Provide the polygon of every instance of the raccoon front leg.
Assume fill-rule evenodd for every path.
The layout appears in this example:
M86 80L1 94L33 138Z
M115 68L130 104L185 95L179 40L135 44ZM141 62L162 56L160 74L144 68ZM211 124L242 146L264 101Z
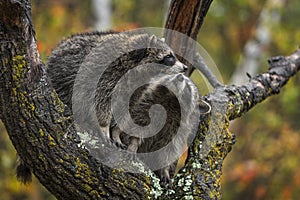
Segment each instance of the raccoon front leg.
M142 142L143 141L139 138L135 137L130 137L130 142L128 146L127 150L131 152L137 152L138 149Z
M170 184L171 184L170 171L170 165L167 166L159 170L156 171L158 172L156 172L160 178L160 179L163 183Z
M121 136L122 132L119 127L115 125L116 126L111 127L111 138L112 142L116 144L116 146L121 148L122 149L126 149L126 145L122 143L124 142L121 141Z
M138 138L133 136L127 135L128 134L122 132L119 128L120 127L114 126L116 127L112 128L111 135L112 140L120 147L126 149L127 146L127 150L130 152L136 153L138 149L142 142L141 138ZM123 137L121 137L121 134L123 134Z

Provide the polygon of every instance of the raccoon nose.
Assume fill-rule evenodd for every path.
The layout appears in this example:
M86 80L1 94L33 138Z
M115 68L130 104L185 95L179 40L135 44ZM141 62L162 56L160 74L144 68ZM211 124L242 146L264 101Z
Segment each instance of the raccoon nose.
M188 67L184 64L182 64L183 70L183 72L186 72L188 69Z

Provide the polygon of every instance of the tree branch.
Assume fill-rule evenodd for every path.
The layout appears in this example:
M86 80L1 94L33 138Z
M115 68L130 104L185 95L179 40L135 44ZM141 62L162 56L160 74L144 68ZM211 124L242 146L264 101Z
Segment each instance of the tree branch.
M248 83L239 87L235 86L228 86L224 88L224 90L229 99L229 108L227 114L230 120L234 119L240 116L245 113L252 108L257 104L261 102L270 96L279 93L281 88L288 82L288 80L298 72L300 68L300 49L299 49L291 55L286 57L280 56L274 57L268 60L270 66L268 72L258 75L250 79Z
M182 0L172 0L171 3L168 14L168 17L166 21L165 28L167 29L171 29L182 33L185 34L195 40L196 40L199 31L209 8L211 3L212 3L212 0L192 0L188 1ZM169 37L166 38L170 38L171 42L169 43L171 47L176 45L171 44L176 43L176 39ZM183 45L178 45L181 46L185 46Z
M188 1L180 0L173 0L170 5L169 12L165 27L166 29L164 35L166 42L171 48L183 56L178 56L180 61L189 66L189 70L185 74L190 75L196 67L201 71L210 83L214 88L222 85L211 71L202 58L200 54L196 51L195 42L200 29L203 23L208 10L213 0L192 0ZM196 66L192 66L187 60L194 60ZM181 35L176 33L177 32L182 33L190 37L181 37Z
M196 41L198 33L203 22L212 0L192 0L188 1L182 0L172 0L169 10L168 15L165 26L166 30L164 34L165 39L167 44L174 50L179 53L183 57L189 60L194 57L195 48L194 43L189 40L188 41L188 37L181 37L173 31L182 33L188 36ZM183 62L186 62L182 58L178 58ZM190 67L189 74L192 70ZM188 65L190 63L184 63Z
M0 72L0 108L1 118L8 132L10 138L18 153L22 159L31 169L40 182L52 193L59 199L91 199L110 198L117 199L130 197L136 199L143 197L151 196L150 190L157 187L152 186L153 180L146 176L147 171L149 177L153 173L141 168L141 174L135 174L125 173L123 170L111 169L98 163L90 156L86 150L77 146L75 139L76 131L73 122L72 116L65 110L64 106L53 89L50 85L45 73L45 69L39 58L33 27L31 22L29 1L15 1L5 0L0 2L0 7L3 8L0 15L0 47L1 51Z
M225 86L219 87L203 98L211 104L212 110L209 115L202 115L198 133L191 146L185 166L181 169L173 179L173 189L161 189L159 181L146 167L138 163L140 174L127 173L120 169L112 169L101 164L91 156L88 151L77 145L76 131L71 114L66 109L49 83L43 63L41 63L37 49L34 31L30 15L30 6L29 1L2 0L0 4L2 9L0 16L0 116L8 132L9 136L19 155L30 168L42 184L59 199L132 199L151 198L170 199L168 198L221 199L220 182L223 161L235 142L235 136L228 130L229 120L240 116L258 103L270 96L278 93L291 76L295 75L300 67L300 50L287 57L276 57L271 59L269 72L262 74L250 79L249 83L239 87L235 86ZM186 1L172 0L172 6L177 8L176 4L182 5L182 10L171 11L168 20L167 27L179 31L184 32L195 38L202 23L211 1L193 1L188 8ZM183 22L176 17L192 11L197 13L198 17ZM189 24L190 29L186 29L184 24Z

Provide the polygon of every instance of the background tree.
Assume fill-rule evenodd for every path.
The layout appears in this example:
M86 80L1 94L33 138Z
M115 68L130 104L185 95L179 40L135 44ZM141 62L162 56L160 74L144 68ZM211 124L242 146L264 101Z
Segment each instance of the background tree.
M212 7L213 11L221 11L217 9L219 9L223 7L225 11L222 16L222 12L210 12L213 13L209 16L212 18L217 17L215 18L221 19L220 16L222 17L222 21L226 19L227 15L231 13L236 13L240 14L242 11L241 16L246 15L246 18L244 17L241 23L245 23L247 19L247 14L245 14L244 10L247 10L246 4L240 1L238 2L232 2L231 4L227 3L223 5L221 2L214 5L218 5L220 6ZM225 45L221 43L216 42L212 43L209 43L208 47L209 46L214 45L215 47L220 46L223 48L219 47L220 51L225 51L226 49L226 54L224 53L221 55L226 55L226 59L225 59L221 56L216 56L216 58L220 58L220 59L222 63L223 64L218 66L222 66L221 70L222 69L226 71L226 69L230 69L230 67L223 67L224 66L229 66L223 61L227 61L228 59L227 52L228 54L228 48L234 48L236 47L233 45L228 45L228 41L233 41L229 43L231 44L233 43L240 44L236 40L236 35L230 33L229 29L233 29L234 24L235 20L231 20L231 22L230 26L224 26L225 23L223 23L222 34L223 32L226 37L227 35L227 40L225 37ZM297 105L297 89L294 89L287 93L287 95L282 95L285 100L282 100L284 106L282 110L285 112L288 104L291 107L290 110L296 114L297 113L297 109L295 110L293 105ZM297 138L297 135L293 130L297 130L296 126L292 125L286 129L280 129L285 132L283 133L285 134L291 132L289 133L293 135L288 135L291 136L286 138ZM205 38L204 42L208 43L209 41L215 41L221 39L222 41L222 37L217 36L217 37L213 37L211 34L200 36L200 40L204 38ZM279 34L276 34L278 35L276 36L281 35L280 39L283 40L283 42L278 42L278 44L280 44L284 46L283 44L287 44L292 42L294 36L296 39L297 33L296 35L295 33L293 37L286 37L289 38L290 42L284 42L284 35L283 33ZM274 124L274 120L273 122L271 121L271 122L261 125L258 124L260 123L251 123L251 128L245 129L244 129L243 133L248 131L245 130L248 130L253 133L252 131L253 125L258 126L265 127L266 124ZM268 119L273 120L272 114L279 109L277 105L277 110L270 107L265 108L266 113L271 112ZM237 175L235 174L234 174L230 177L237 177L238 174L238 170L238 169L235 168L234 172L233 172L233 168L229 168L231 173L237 173ZM268 189L261 188L261 187L257 189L257 194L260 195L264 193L263 191ZM290 10L288 9L296 8L294 4L294 7L290 2L289 7L286 8L286 12L290 12ZM257 133L256 137L251 136L251 138L256 138L255 142L257 145L257 141L258 141L262 140L261 139ZM293 120L284 120L276 119L278 120L277 124L282 121L289 121L286 123L288 123ZM291 19L287 20L284 18L286 21L285 25L290 24L287 22L292 22L293 20ZM266 117L262 118L252 117L255 119L262 120L266 120ZM242 177L241 177L241 181L239 184L244 184L245 186L245 182L243 182L242 181L246 178ZM276 158L276 155L274 155L276 153L275 148L274 154L269 155L267 156L271 157L273 155L273 158ZM264 151L264 149L260 150L262 151L257 150L261 156L261 152L271 152L269 151ZM272 138L271 135L267 135L269 136L264 137L266 141L270 138ZM284 157L285 159L280 161L283 163L288 158ZM272 143L267 143L271 145L270 149L276 145L272 145ZM215 34L221 32L215 31L211 31ZM297 144L296 141L298 140L293 140L293 144ZM292 99L295 104L291 104L290 101ZM230 187L233 188L244 188L240 186L241 187ZM59 38L55 41L58 41L61 36L56 36ZM238 48L233 51L239 52ZM276 116L275 114L275 119L278 118L278 113ZM292 29L290 28L285 29L289 31ZM233 15L234 19L237 19L235 14L234 17ZM285 131L287 130L292 130L292 132L291 131L287 132ZM243 176L243 174L247 175L247 173L241 173ZM280 179L276 182L281 182L282 178L280 181ZM256 5L260 5L259 1ZM235 58L235 56L233 56L229 58ZM249 166L253 166L250 162ZM212 37L214 38L211 39L211 40L208 38ZM286 195L290 192L285 192ZM57 34L50 34L53 35L59 35ZM64 11L61 8L60 11ZM233 9L236 12L232 12ZM241 33L243 33L243 30L241 30ZM236 32L237 35L240 32ZM243 37L243 34L239 35ZM224 49L224 46L228 47ZM288 49L288 46L284 48ZM292 166L286 166L290 168ZM287 188L285 191L289 191ZM237 5L238 6L234 6L233 4ZM251 13L256 13L254 12L248 12ZM251 145L248 144L246 147ZM240 180L240 179L234 179L236 180ZM246 183L252 183L250 182L246 182ZM280 99L281 95L279 98L276 99ZM256 21L254 20L252 19L252 21ZM75 31L73 32L77 32L79 31ZM273 128L270 130L274 130ZM278 130L276 127L276 131ZM39 33L39 31L36 32ZM255 157L254 154L253 157ZM246 160L245 163L247 163ZM266 192L265 195L267 195ZM242 9L239 8L244 8ZM209 17L208 20L210 19ZM207 21L206 24L208 23ZM66 29L61 29L64 30ZM294 41L296 40L295 38ZM226 44L227 41L227 46ZM275 46L277 45L272 45ZM279 52L274 52L277 53ZM231 67L232 68L233 64ZM294 160L296 159L291 159ZM294 163L295 165L295 160ZM242 164L244 163L243 161ZM264 183L263 181L262 184Z

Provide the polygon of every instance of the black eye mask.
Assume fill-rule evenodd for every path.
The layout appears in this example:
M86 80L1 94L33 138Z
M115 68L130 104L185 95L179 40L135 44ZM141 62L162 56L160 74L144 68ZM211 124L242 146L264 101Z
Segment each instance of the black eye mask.
M158 63L163 64L169 66L171 66L175 64L176 60L174 56L170 54L168 55L167 55Z

